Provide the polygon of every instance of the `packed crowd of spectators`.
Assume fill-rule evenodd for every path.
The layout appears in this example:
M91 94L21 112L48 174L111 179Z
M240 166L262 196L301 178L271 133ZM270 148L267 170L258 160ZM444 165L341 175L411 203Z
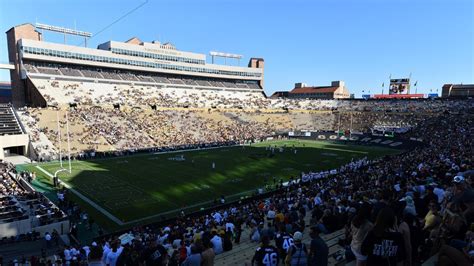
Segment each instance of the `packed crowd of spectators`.
M402 154L388 156L374 161L360 160L327 172L302 174L299 181L290 182L288 186L282 186L268 197L229 205L201 215L183 215L163 226L152 225L136 227L124 234L110 235L100 238L85 246L63 247L58 254L62 261L74 265L166 265L213 265L214 257L230 249L241 241L242 232L249 229L251 241L262 243L253 260L256 265L263 265L264 253L276 251L275 260L281 263L285 260L290 264L297 258L312 265L327 265L327 252L318 237L319 233L330 233L345 227L346 235L343 245L347 245L346 260L355 259L358 265L395 265L398 261L408 265L415 265L436 254L439 265L472 265L474 254L472 243L474 226L473 153L473 117L465 109L454 114L447 112L421 120L407 136L423 136L426 145L415 148ZM308 225L312 239L308 249L301 244L302 234L306 234ZM310 214L309 226L304 220Z
M326 101L315 101L325 107L325 102L338 106L336 110L310 113L301 111L290 112L274 109L275 112L262 112L258 110L201 109L173 108L151 110L151 108L123 106L117 108L101 106L79 106L69 109L71 152L77 154L87 151L118 151L157 148L166 148L184 145L197 145L209 143L262 139L279 133L297 130L323 130L334 131L338 130L367 133L374 130L404 132L410 131L427 118L462 109L472 108L472 101L443 101L406 101L402 103L390 101L364 102ZM30 108L19 114L32 139L33 146L38 157L47 160L55 156L59 143L56 123L44 124L57 119L55 110ZM64 111L60 114L63 152L65 151L67 137ZM352 109L348 108L346 103L353 103Z

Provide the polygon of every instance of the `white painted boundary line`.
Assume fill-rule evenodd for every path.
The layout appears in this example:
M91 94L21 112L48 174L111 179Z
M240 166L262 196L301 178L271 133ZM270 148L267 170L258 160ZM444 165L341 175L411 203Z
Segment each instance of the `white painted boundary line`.
M110 219L119 225L122 226L159 217L166 214L171 213L176 211L170 211L162 213L152 215L140 218L126 222L122 222L122 221L100 206L93 201L82 194L70 186L66 183L58 179L58 181L75 194L82 199L102 213ZM202 150L217 149L229 148L247 146L251 146L248 144L235 144L237 145L223 146L213 147L194 149L188 149L172 151L158 152L153 152L133 155L132 157L136 157L158 155L163 154L185 152L198 151ZM39 165L34 166L53 179L53 176ZM204 205L212 201L208 201L188 206L187 205L187 209L197 206ZM102 160L107 160L121 158L119 157L112 157L108 158L103 158L91 160L89 161ZM57 164L57 162L46 162L41 165L46 165ZM244 194L250 192L248 191L236 194ZM263 141L254 144L265 142L272 142L270 141ZM126 159L128 156L123 156L122 158ZM83 162L80 159L79 162ZM323 149L328 149L326 148L320 148ZM285 185L288 183L287 181Z
M68 189L75 194L80 198L89 204L109 218L109 219L113 221L119 225L123 225L126 224L119 219L88 198L76 190L66 183L58 179L58 182L65 186ZM41 166L37 165L35 167L50 177L53 178L54 176L47 171L42 168Z
M126 159L126 158L143 157L155 155L184 152L191 152L195 151L195 152L203 150L216 149L231 148L235 147L250 146L247 144L234 144L236 145L222 146L211 147L203 148L186 149L178 150L174 150L159 152L151 152L134 154L126 156L116 156L100 158L96 158L88 160L72 160L71 162L73 163L77 161L84 162L102 161L107 160L112 160L121 158ZM41 165L55 165L59 163L58 159L53 161L42 162L38 162L27 164L23 164L26 165L34 164Z
M126 222L123 222L119 219L87 197L82 194L76 190L66 183L62 181L58 178L58 182L63 185L80 198L95 208L106 216L111 220L121 226L131 224L142 221L158 217L176 211L170 211L162 213L152 215L140 218ZM172 153L187 152L204 150L215 149L229 148L242 146L240 143L235 145L223 146L213 147L194 149L188 149L172 151L158 152L140 154L134 155L138 157L143 156L148 156L164 154ZM39 165L34 166L47 175L51 178L55 177ZM212 201L208 201L192 205L187 207L188 209L197 206L206 204ZM109 157L111 158L106 158L94 159L97 160L105 160L116 159L120 157ZM57 162L47 162L40 165L48 165L57 164ZM127 156L122 157L127 159ZM79 162L83 162L80 159ZM244 192L247 193L248 191Z

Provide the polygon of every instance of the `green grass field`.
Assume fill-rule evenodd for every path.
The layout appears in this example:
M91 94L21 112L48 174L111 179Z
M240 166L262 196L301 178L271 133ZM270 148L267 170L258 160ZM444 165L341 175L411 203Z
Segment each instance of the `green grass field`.
M73 161L72 166L72 174L61 172L59 178L122 221L127 222L157 214L170 213L186 208L188 212L202 207L224 194L229 200L253 193L258 188L264 186L266 180L272 183L273 177L287 179L291 176L298 176L301 171L313 171L333 169L354 159L365 157L374 158L401 152L400 150L371 146L347 145L316 141L290 140L265 142L244 147L227 147L215 149L163 154L152 154L88 161ZM52 174L59 169L59 162L40 164L40 167ZM283 153L276 151L273 157L268 156L270 152L265 149L270 145L286 146ZM28 169L37 172L41 179L47 176L33 165L27 165ZM171 160L182 155L186 159L183 161ZM292 149L293 145L297 148L297 154ZM213 161L216 167L212 169ZM92 210L98 215L97 210Z

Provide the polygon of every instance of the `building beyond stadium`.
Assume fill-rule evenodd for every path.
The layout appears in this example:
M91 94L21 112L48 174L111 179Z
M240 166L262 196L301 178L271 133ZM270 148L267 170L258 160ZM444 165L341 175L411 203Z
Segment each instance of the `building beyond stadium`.
M270 98L282 98L305 99L345 99L350 98L350 94L348 90L345 86L344 81L333 81L330 86L309 86L304 83L295 83L294 89L290 91L278 91L273 94Z
M111 83L120 79L121 83L128 83L152 86L170 86L174 83L184 88L199 88L227 90L250 91L262 91L264 78L264 60L260 58L251 58L247 67L212 64L207 63L205 54L187 52L177 50L171 43L149 42L143 42L135 37L125 42L109 41L98 45L97 49L47 42L43 40L42 34L33 24L24 24L13 27L6 32L8 47L9 61L14 64L15 69L10 71L12 86L12 101L15 106L31 105L36 106L45 106L47 102L42 94L38 92L32 79L48 79Z

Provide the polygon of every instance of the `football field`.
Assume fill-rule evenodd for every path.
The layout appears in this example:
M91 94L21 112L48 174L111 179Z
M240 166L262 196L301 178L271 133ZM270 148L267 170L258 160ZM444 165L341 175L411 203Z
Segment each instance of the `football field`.
M82 196L77 198L82 207L88 210L94 209L93 213L108 213L108 216L96 217L96 220L109 219L123 226L141 221L149 221L161 215L168 217L184 209L187 212L208 206L222 195L226 196L227 201L250 195L266 184L273 184L273 180L287 180L291 176L298 177L302 171L316 171L333 169L354 159L359 159L364 157L375 158L400 152L400 150L374 146L346 145L320 141L297 140L263 142L244 147L240 146L157 154L142 154L124 157L72 162L72 173L64 172L59 173L60 179ZM58 162L26 166L31 171L35 171L39 177L51 182L50 177L60 168ZM272 155L269 146L285 147L281 152L278 147ZM116 219L110 219L112 215Z

